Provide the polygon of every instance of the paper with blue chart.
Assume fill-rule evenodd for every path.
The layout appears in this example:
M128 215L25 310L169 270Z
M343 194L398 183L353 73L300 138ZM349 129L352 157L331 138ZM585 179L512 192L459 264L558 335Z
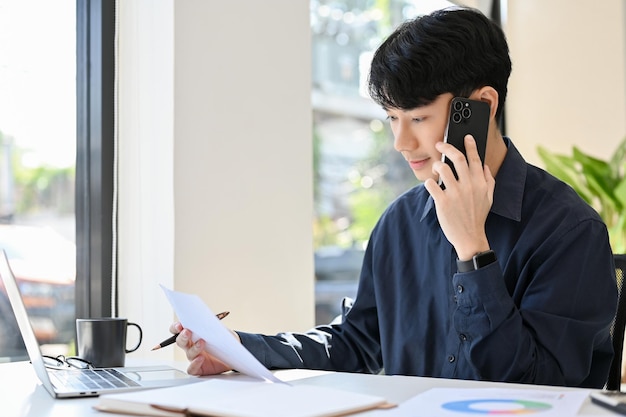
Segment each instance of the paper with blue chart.
M471 416L476 417L493 415L504 416L515 416L520 415L542 417L557 417L576 416L583 403L589 394L589 390L561 391L534 389L470 388L433 388L399 404L395 409L368 412L367 417L378 417L458 417Z
M197 295L187 294L170 290L162 285L161 286L182 325L193 332L193 342L201 338L206 341L206 350L211 354L241 373L263 380L271 382L285 383L276 377L263 365L240 343L236 340L228 329L219 321L211 310Z

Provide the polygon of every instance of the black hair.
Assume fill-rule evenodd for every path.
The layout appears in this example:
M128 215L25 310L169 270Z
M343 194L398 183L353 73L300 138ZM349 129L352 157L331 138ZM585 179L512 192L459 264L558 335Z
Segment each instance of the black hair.
M455 96L468 97L474 90L486 86L492 86L499 94L498 119L503 110L511 68L508 45L502 29L479 11L467 8L447 8L409 20L400 25L382 44L374 54L369 75L369 92L372 99L384 108L396 108L407 110L430 104L441 94L451 93Z

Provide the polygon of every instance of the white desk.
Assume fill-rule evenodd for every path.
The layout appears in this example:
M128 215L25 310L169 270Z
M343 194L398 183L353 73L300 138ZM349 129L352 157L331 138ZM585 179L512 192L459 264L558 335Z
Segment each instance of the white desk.
M95 411L91 408L96 402L97 398L86 398L54 400L39 383L30 363L25 362L0 364L0 416L5 417L80 417L91 416L106 417L112 415ZM387 398L390 402L399 403L433 387L450 387L469 388L486 387L525 388L537 388L536 386L429 378L396 376L381 376L357 374L335 373L301 370L276 371L277 377L295 384L310 384L336 387L347 390L378 395ZM587 399L578 416L597 416L618 415L594 404ZM167 363L183 369L187 367L185 363ZM557 387L540 387L543 389L566 390L569 388ZM366 417L368 412L358 415Z

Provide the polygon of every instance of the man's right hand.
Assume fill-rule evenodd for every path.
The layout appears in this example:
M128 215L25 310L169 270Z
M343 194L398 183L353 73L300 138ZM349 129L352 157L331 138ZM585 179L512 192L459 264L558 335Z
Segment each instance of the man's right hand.
M187 358L190 362L187 370L188 374L198 376L219 374L233 369L204 350L206 342L202 339L198 339L195 343L192 340L192 333L189 329L184 329L180 322L176 322L171 325L169 330L173 333L179 333L175 343L185 352ZM238 340L239 338L236 333L231 331Z

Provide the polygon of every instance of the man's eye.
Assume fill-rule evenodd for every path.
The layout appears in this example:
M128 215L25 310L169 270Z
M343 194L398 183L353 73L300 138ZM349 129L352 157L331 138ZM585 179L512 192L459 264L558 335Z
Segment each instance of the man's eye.
M395 116L387 115L386 119L392 121L398 120L397 119L397 117Z
M412 121L414 122L418 122L418 123L423 121L425 119L423 118L413 118Z

